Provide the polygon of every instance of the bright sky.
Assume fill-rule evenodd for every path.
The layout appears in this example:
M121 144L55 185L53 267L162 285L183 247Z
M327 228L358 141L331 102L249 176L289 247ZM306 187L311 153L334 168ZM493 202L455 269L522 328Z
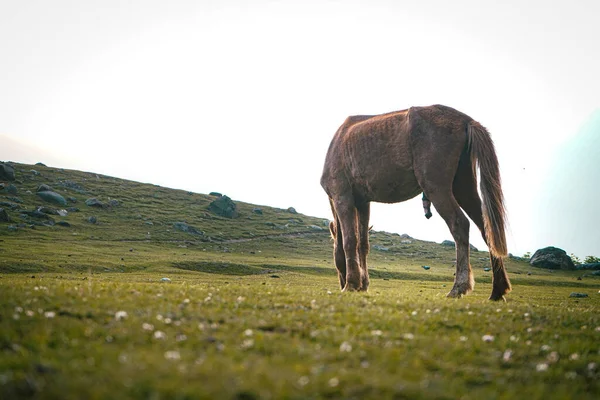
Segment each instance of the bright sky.
M583 152L598 162L600 146L600 56L598 52L600 3L595 0L517 1L437 0L425 1L323 1L148 1L14 1L0 0L0 159L26 163L43 162L50 166L89 171L203 193L219 191L241 201L284 208L292 206L303 214L331 218L327 197L318 184L325 154L333 134L348 115L383 113L416 105L445 104L461 110L488 127L496 144L510 219L509 250L516 255L552 244L582 256L600 254L598 192L591 202L589 193L600 180L593 167L573 165ZM421 239L439 241L452 238L443 220L434 212L434 219L424 219L419 198L401 204L373 206L372 219L373 229L408 234ZM473 223L470 240L479 248L485 247ZM551 178L558 167L568 191ZM574 210L582 204L568 200L588 198L585 213ZM574 150L563 158L565 145Z

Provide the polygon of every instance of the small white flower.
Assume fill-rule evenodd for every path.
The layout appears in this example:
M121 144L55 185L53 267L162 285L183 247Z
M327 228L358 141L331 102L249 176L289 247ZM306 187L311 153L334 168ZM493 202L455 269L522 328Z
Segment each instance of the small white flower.
M306 386L310 381L310 380L308 376L303 376L298 379L298 385L302 387Z
M331 378L328 382L328 385L331 387L337 387L339 384L339 379L337 377L333 377L335 378Z
M540 363L536 365L536 371L541 372L547 371L549 367L550 366L546 363Z
M593 362L589 363L587 367L588 371L593 372L597 369L597 363Z
M31 310L27 310L26 313L26 314L28 317L32 317L36 314Z
M413 340L415 338L414 334L410 333L407 333L403 334L402 338L406 340Z
M574 361L578 360L580 356L579 355L578 353L574 353L569 356L569 360Z
M495 338L493 335L483 335L482 338L483 341L486 342L492 342L496 339Z
M57 314L53 311L48 311L44 313L44 316L49 319L54 318L56 315Z
M128 317L128 313L125 311L124 311L120 310L122 311L117 311L115 314L115 319L118 321L120 321Z
M187 340L187 336L184 334L180 334L176 336L176 340L177 342L181 342Z
M558 352L554 351L552 351L547 357L548 362L551 363L556 363L559 359L560 358Z
M540 349L545 352L549 351L552 348L548 345L542 345Z
M251 329L246 329L244 332L244 336L250 337L253 336L253 330Z
M183 300L184 305L185 304L189 304L190 302L190 300L191 299L187 298Z
M341 352L351 352L352 350L352 345L348 342L346 341L341 344L339 349L340 349Z
M15 308L15 312L20 313L22 313L23 312L23 308L19 306L16 306Z
M459 341L464 342L468 341L467 340L467 337L465 336L460 336L459 339Z
M502 357L504 362L507 362L511 361L513 352L509 349L508 349L503 353L503 357Z
M173 351L166 351L164 354L165 359L170 360L180 360L180 355L179 351L175 350L171 350Z
M153 331L154 329L154 325L147 323L143 323L142 325L142 329L146 331Z
M382 336L383 332L380 330L372 330L371 333L372 336Z
M416 316L418 313L416 310L414 311L412 311L411 315L414 316Z
M514 335L511 335L510 337L510 341L514 342L518 342L519 341L519 337Z
M165 340L167 336L166 335L164 332L160 331L155 331L154 334L154 338L158 340Z
M242 343L241 347L244 349L249 349L253 347L254 345L254 340L252 339L245 339Z

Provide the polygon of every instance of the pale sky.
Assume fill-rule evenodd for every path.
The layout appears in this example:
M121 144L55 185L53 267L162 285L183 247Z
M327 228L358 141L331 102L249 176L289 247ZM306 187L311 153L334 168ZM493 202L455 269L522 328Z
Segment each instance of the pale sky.
M148 1L0 1L0 159L88 171L203 193L217 190L239 201L284 208L292 206L302 213L330 219L329 201L319 184L325 154L333 134L348 115L382 113L417 105L444 104L463 111L487 127L496 143L509 215L509 251L517 255L553 244L579 256L600 255L598 171L600 124L600 2L595 0L495 1L456 0L408 1ZM424 219L419 198L401 204L372 206L373 229L407 234L420 239L438 241L452 238L437 212L431 220ZM481 249L485 246L473 223L470 241ZM595 163L577 163L584 155Z

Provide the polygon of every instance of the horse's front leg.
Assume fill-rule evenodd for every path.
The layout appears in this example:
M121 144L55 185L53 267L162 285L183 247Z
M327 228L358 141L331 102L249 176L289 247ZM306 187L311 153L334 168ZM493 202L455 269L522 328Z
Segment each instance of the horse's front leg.
M369 286L369 276L367 258L369 251L369 233L370 203L367 202L357 206L358 216L359 251L359 264L361 276L361 290L367 291Z

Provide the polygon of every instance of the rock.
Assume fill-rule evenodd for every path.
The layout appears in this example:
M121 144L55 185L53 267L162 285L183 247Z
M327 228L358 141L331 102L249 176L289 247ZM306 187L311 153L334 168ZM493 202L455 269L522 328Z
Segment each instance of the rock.
M93 207L104 208L104 203L95 198L89 198L85 200L85 204L90 207Z
M191 226L184 222L175 222L174 224L174 228L179 231L183 232L202 236L203 234L204 236L204 232L199 230L192 226Z
M30 172L35 176L39 176L41 175L38 171L31 169Z
M58 210L48 207L39 207L37 210L45 214L52 215L59 215L59 214Z
M58 184L63 187L70 189L82 194L86 192L86 190L79 184L73 181L67 180L63 180L65 181L59 181Z
M489 267L485 267L482 269L486 272L492 271L491 270L491 268Z
M53 190L50 186L45 184L40 184L36 190L36 192L42 192L49 191L53 191Z
M441 244L441 245L451 247L455 247L455 242L448 240L444 240ZM469 244L470 250L473 251L478 251L478 249L474 246L471 244Z
M260 208L255 208L251 211L254 211L252 212L259 215L263 215L263 210Z
M218 197L222 197L222 194L218 192L210 192L209 195L211 196Z
M0 201L0 206L10 208L8 209L15 210L20 208L20 206L19 205L14 203L8 202Z
M75 207L70 207L66 209L66 211L71 212L78 212L80 211L79 208Z
M223 217L230 218L237 218L239 215L236 209L237 207L235 203L228 197L228 196L224 195L219 197L210 203L208 209L212 212Z
M116 207L120 205L120 202L119 201L115 199L111 199L110 201L109 199L108 205L111 207Z
M550 269L575 270L575 265L571 259L563 249L550 246L545 248L537 250L530 259L530 265L541 268Z
M169 283L171 282L171 279L166 277L164 277L160 279L160 282L164 282Z
M10 222L10 218L8 214L4 208L0 208L0 222Z
M49 203L65 206L67 205L65 198L61 195L55 192L51 191L41 191L36 193L41 199Z
M591 275L596 276L600 276L600 270L596 270L592 272Z
M431 267L427 265L424 265L421 267L425 270L429 270Z
M68 222L64 221L60 221L56 223L57 225L65 227L69 227L71 226Z
M13 184L8 184L6 187L3 183L1 186L0 184L0 191L1 193L5 193L13 195L17 195L18 191L17 187Z
M373 247L372 245L373 249L375 249L381 251L387 252L388 250L389 252L389 248L382 246L378 245L374 245Z
M588 294L584 293L572 292L569 296L569 297L578 298L584 298L588 297Z
M412 237L407 234L403 234L399 236L403 239L413 239Z
M8 228L9 231L13 232L18 230L17 226L13 225L9 225Z
M308 227L312 230L317 231L324 231L324 228L321 227L316 225L311 225Z
M294 207L289 207L286 211L293 214L297 214L297 212Z
M408 239L403 239L402 241L401 239L401 244L411 244L413 243L412 240Z
M600 262L595 262L597 263L586 263L577 265L574 267L578 270L600 270Z
M87 220L89 223L96 224L97 222L97 217L95 216L91 216L87 218Z
M7 181L14 181L15 179L15 175L14 168L8 164L4 163L0 163L0 180Z
M34 165L39 166L47 167L44 163L40 162L38 162Z

